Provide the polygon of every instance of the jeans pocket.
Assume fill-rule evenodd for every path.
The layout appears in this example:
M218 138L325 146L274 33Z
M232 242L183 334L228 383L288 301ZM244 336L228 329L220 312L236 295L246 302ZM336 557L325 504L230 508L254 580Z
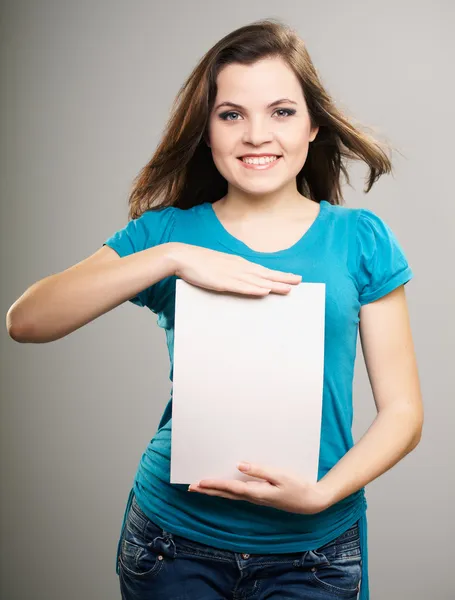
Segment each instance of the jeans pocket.
M324 546L320 550L326 558L327 562L312 570L312 577L315 584L336 596L347 598L356 598L360 587L362 567L359 530L357 525L351 528L331 543Z
M142 515L132 506L128 514L120 542L119 561L120 566L129 576L139 578L151 578L156 576L160 572L164 565L164 553L160 552L160 545L155 543L161 532L158 526L154 526L151 521L143 520Z

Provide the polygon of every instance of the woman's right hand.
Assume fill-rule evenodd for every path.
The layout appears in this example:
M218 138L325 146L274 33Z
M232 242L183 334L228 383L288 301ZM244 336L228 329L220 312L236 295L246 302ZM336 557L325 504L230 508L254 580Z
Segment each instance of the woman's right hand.
M269 269L238 256L192 245L179 243L174 254L176 262L175 275L193 285L211 290L258 296L265 296L271 293L286 294L291 290L293 285L299 284L302 279L300 275Z

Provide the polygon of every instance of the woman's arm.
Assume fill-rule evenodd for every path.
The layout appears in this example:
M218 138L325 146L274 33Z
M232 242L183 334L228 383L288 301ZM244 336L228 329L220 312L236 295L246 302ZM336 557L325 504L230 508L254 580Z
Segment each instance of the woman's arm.
M30 286L14 303L8 311L6 318L8 333L15 341L24 342L44 343L60 339L117 306L158 281L174 273L176 264L172 254L174 244L163 244L122 258L110 246L103 246L90 256L62 272L44 278Z
M328 505L332 505L360 489L391 468L415 448L420 441L423 423L423 406L404 286L401 286L377 301L362 306L360 313L360 335L364 357L378 415L366 433L318 483L318 487L326 493L328 498Z
M175 275L194 285L217 291L263 296L270 293L285 294L301 281L302 276L269 269L240 257L226 253L178 242L168 242L121 257L110 246L104 246L86 259L62 272L45 278L32 285L9 309L6 320L9 335L16 341L42 343L62 338L168 276Z
M309 484L300 476L260 465L250 465L248 470L239 467L240 470L263 481L215 480L205 480L191 486L190 491L237 500L245 500L257 504L270 506L291 512L309 514L318 513L357 491L395 465L417 445L421 436L423 421L423 407L404 288L400 287L378 300L361 307L360 330L363 352L378 414L373 423L366 433L321 480L314 484Z

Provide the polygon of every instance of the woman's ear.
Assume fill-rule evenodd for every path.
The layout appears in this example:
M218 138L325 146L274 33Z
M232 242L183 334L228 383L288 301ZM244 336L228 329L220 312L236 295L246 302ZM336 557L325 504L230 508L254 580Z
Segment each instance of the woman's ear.
M313 142L315 139L317 135L319 130L319 126L315 126L312 130L310 136L309 142Z

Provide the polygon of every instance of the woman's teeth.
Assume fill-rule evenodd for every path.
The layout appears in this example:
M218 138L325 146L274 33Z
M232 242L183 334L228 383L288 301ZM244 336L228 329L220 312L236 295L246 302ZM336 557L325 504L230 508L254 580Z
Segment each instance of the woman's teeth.
M279 157L275 156L272 156L268 157L261 157L257 158L247 157L240 159L244 162L248 164L267 164L271 162L274 162Z

